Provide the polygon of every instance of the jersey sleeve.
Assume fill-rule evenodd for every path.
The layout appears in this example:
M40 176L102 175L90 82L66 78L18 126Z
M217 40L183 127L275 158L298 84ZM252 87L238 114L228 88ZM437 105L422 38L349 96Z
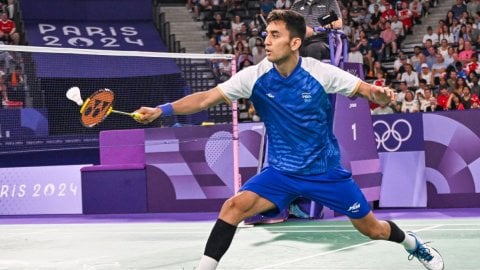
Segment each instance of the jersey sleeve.
M235 74L228 80L218 85L222 93L230 102L238 99L245 98L249 98L251 94L253 86L253 82L254 66L249 66L251 67L246 68Z
M353 75L337 67L330 64L324 63L313 58L309 58L308 60L310 68L310 72L321 84L326 92L332 94L336 93L341 94L347 96L353 96L357 91L361 81L359 77Z

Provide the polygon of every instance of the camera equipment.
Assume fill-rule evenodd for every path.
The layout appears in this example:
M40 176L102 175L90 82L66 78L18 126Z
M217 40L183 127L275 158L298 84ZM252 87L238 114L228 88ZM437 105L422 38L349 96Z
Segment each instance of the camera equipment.
M331 24L332 23L337 20L338 20L338 16L337 15L334 11L330 11L330 13L326 15L322 16L321 15L318 19L319 22L322 26Z

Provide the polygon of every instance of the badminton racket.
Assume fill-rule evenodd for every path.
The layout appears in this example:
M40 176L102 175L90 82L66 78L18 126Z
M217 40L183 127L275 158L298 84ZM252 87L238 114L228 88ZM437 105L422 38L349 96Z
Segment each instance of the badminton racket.
M84 101L83 101L81 97L80 90L78 87L73 87L68 90L66 94L67 98L73 101L78 105L81 106L80 111L81 116L80 119L82 124L86 127L94 127L102 122L112 113L129 116L135 119L140 116L135 113L131 113L115 110L113 108L115 98L115 94L112 90L104 88L96 91L92 94Z

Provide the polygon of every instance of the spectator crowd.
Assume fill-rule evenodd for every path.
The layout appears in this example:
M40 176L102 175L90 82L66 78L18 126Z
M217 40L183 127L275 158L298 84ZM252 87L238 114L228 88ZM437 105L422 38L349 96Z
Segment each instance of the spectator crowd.
M23 61L23 56L19 53L4 51L0 51L0 94L3 107L22 107L24 103L25 93L22 87L26 84L25 79ZM0 3L0 45L21 45L20 33L15 22L18 18L17 4L15 0L2 0Z
M422 21L438 6L438 0L406 0L400 1L378 0L338 0L343 22L343 32L347 35L349 44L348 62L355 62L363 65L367 80L377 85L388 86L398 90L397 102L381 107L371 103L372 114L425 112L429 111L479 109L480 88L479 84L480 66L478 62L477 50L480 40L480 0L455 0L444 19L439 20L437 25L422 25ZM261 34L265 29L265 18L272 9L288 9L296 0L193 0L188 4L197 19L206 21L206 34L210 40L205 53L234 54L236 58L236 71L259 62L265 57L264 40ZM231 63L227 61L213 61L212 70L219 81L224 81L231 76ZM411 50L403 49L404 41L410 34L422 37L420 42ZM393 62L393 68L385 68L388 64ZM210 11L213 19L207 18Z

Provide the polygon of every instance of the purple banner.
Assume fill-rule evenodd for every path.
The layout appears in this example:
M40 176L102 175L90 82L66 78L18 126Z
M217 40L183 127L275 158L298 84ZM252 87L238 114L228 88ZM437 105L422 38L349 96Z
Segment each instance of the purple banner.
M372 127L372 122L370 116L370 112L367 100L360 98L348 98L337 94L335 103L334 124L334 131L338 139L342 156L342 162L344 166L352 172L353 177L364 193L368 201L375 201L379 199L380 195L380 187L382 183L382 178L379 158L376 150ZM362 65L354 63L345 63L344 69L361 78L364 77Z
M104 21L121 20L125 21L130 20L147 20L151 19L152 13L152 0L61 0L23 0L19 2L23 19L30 20L63 20L70 21L74 20L79 21Z
M356 63L351 63L348 62L344 63L343 69L351 74L356 76L363 80L365 79L364 72L364 70L362 64Z
M168 51L155 28L151 15L151 1L104 1L70 1L41 2L42 8L35 9L39 4L34 1L24 1L32 4L30 5L22 1L22 7L28 11L23 14L28 42L33 46L111 50L164 52ZM48 77L61 78L111 78L145 76L179 73L180 71L173 59L167 58L124 57L42 53L35 53L34 57L36 64L37 76L44 78ZM81 13L82 10L98 10L91 18ZM75 14L73 17L67 14Z
M91 49L126 50L154 51L167 51L166 46L162 43L158 33L150 21L103 22L56 21L31 21L26 21L26 30L30 44L37 46L60 47L78 48Z
M427 203L427 193L425 181L425 159L423 138L422 115L418 113L414 114L399 114L376 116L372 116L374 133L376 144L381 160L383 176L381 191L380 207L425 207Z
M374 130L375 140L377 144L377 148L379 152L419 151L424 151L423 136L423 130L421 116L423 115L416 113L412 114L397 114L385 115L381 117L376 116L372 116Z
M380 206L387 207L466 207L477 207L480 202L480 153L479 147L471 147L480 143L480 128L477 122L480 115L480 110L467 110L435 113L397 114L391 115L373 116L376 138L380 139L378 143L384 176ZM389 140L395 141L387 145L387 134L391 134Z
M82 194L80 178L80 168L86 165L73 165L67 166L62 166L29 167L7 168L0 169L0 215L16 215L39 214L78 214L82 213Z

